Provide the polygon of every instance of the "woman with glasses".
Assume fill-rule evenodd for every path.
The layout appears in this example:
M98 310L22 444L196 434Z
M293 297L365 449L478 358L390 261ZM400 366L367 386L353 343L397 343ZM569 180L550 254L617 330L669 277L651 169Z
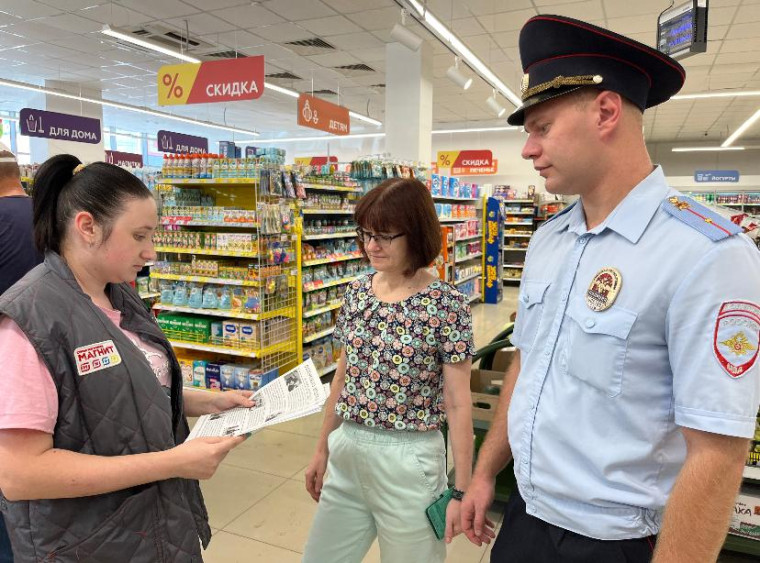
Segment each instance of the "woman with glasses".
M469 386L473 340L470 308L466 296L426 271L441 250L441 230L432 199L424 184L412 179L389 179L359 200L354 215L360 249L376 272L359 278L348 286L333 336L343 347L331 391L317 449L306 471L306 489L319 505L305 549L303 562L360 562L377 536L383 562L417 561L429 563L446 560L445 542L437 540L424 510L447 488L446 455L441 425L448 420L456 477L454 497L460 499L470 480L472 457L472 424ZM447 507L446 544L460 532L459 501L454 499Z

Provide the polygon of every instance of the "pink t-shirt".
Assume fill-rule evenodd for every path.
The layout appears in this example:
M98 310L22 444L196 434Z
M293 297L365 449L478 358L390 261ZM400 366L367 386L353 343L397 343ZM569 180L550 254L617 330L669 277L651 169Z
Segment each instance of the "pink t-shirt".
M58 414L58 404L57 389L47 368L32 345L15 322L7 317L1 317L0 322L0 356L2 360L0 372L0 382L2 389L0 396L0 429L31 429L53 434ZM141 340L137 334L121 329L125 336L146 356L161 386L169 387L171 382L169 361L163 350ZM118 327L121 319L120 311L100 307L101 311Z

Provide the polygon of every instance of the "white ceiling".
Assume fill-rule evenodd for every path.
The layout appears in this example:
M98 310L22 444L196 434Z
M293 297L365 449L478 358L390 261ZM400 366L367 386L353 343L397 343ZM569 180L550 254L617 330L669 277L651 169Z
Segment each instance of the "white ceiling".
M267 73L291 72L302 79L273 82L302 91L327 89L341 93L326 98L383 121L385 78L385 48L392 26L399 21L399 5L393 0L274 0L254 2L241 0L0 0L0 77L40 85L49 79L70 82L84 89L102 90L104 98L263 132L266 137L312 134L295 124L295 99L268 91L257 101L161 108L156 101L156 73L161 65L178 63L175 59L122 46L99 32L104 23L123 28L158 25L183 34L187 24L191 36L211 46L190 52L201 57L213 51L236 50L247 55L265 54ZM540 13L563 14L601 25L650 45L654 43L657 15L670 4L663 0L428 0L427 7L454 31L505 83L518 92L521 75L517 45L519 30L527 18ZM683 93L733 89L760 90L760 0L711 0L707 52L686 59L687 80ZM760 107L760 97L707 100L672 101L648 112L645 121L648 139L655 141L722 141ZM479 78L465 94L444 76L454 57L441 43L415 22L410 27L427 41L434 54L434 127L499 125L485 102L492 89ZM149 132L171 124L157 119L135 119L135 114L106 108L106 125ZM320 37L336 48L323 54L300 56L284 42ZM28 92L0 87L0 110L16 111L31 100ZM363 63L373 71L347 74L333 67ZM376 129L353 120L352 132L370 132ZM745 134L745 139L760 138L760 122Z

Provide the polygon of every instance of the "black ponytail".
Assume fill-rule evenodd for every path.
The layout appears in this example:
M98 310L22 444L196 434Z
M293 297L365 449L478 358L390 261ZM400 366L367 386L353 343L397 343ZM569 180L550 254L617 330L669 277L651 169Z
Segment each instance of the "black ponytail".
M128 200L153 197L150 190L135 176L117 166L101 162L92 163L74 172L82 162L73 155L61 154L50 158L41 165L34 178L33 199L35 245L42 254L48 250L60 253L68 224L78 212L85 211L90 213L103 230L103 242L110 236L113 223Z

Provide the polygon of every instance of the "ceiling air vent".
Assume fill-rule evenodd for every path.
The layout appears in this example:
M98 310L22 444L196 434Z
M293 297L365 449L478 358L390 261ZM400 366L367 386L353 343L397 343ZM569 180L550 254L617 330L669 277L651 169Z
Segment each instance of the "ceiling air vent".
M246 57L249 56L239 51L233 50L227 50L225 51L220 51L206 54L205 56L209 57L226 59L230 59Z
M286 71L287 72L280 72L267 74L265 78L284 80L301 80L301 77L298 76Z
M335 47L318 37L308 39L288 42L282 44L297 54L304 56L323 54L328 51L334 51Z
M125 29L129 32L138 37L149 40L172 49L180 50L184 50L189 46L192 52L197 53L206 50L217 51L219 47L192 35L185 37L184 34L158 24L147 24ZM132 48L136 46L116 39L115 43Z
M354 64L338 66L333 68L342 74L347 77L355 77L366 76L367 73L376 72L373 68L365 64L362 63L358 64Z
M372 88L386 88L386 84L384 83L380 84L376 84L369 86Z
M329 95L337 95L337 92L334 91L329 89L321 89L319 90L315 90L313 91L313 95L324 95L322 96Z

